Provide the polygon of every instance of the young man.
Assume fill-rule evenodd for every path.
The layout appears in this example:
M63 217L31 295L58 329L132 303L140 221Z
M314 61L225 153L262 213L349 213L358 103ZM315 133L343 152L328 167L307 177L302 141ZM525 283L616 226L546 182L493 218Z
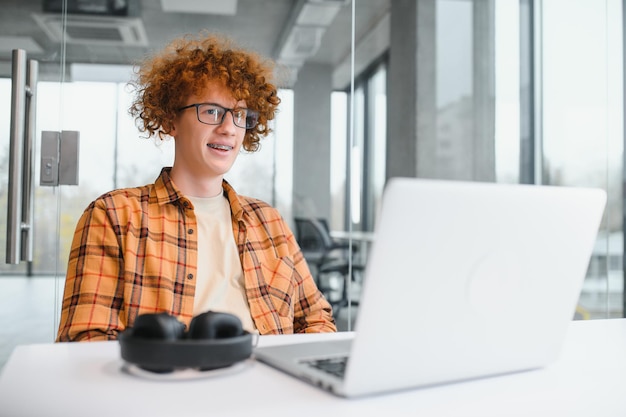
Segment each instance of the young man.
M175 142L175 159L172 168L164 168L154 184L109 192L90 204L78 222L69 256L58 341L113 340L142 313L168 312L187 325L193 316L208 310L228 312L238 316L246 330L263 334L336 331L330 305L320 293L291 231L278 212L262 201L238 195L224 179L243 146L246 151L257 150L260 137L269 134L268 121L273 119L279 100L275 86L271 82L273 66L255 54L236 48L226 40L211 35L195 37L184 37L173 42L160 53L146 60L140 68L135 82L136 96L130 110L143 132L161 139L171 135Z

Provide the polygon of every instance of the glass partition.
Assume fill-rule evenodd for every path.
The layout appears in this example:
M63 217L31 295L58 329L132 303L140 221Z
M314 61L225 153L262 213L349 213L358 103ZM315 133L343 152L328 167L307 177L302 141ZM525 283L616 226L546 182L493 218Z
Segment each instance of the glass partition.
M64 77L64 49L60 43L47 43L24 30L35 26L30 14L31 7L41 8L39 1L4 4L0 20L0 225L0 250L3 260L0 265L0 369L4 364L15 345L52 341L56 333L58 310L58 280L53 278L58 264L58 247L61 216L61 198L59 187L39 187L40 161L40 141L42 130L61 131L62 103L61 94ZM23 50L28 60L38 61L38 82L35 86L29 85L26 93L34 101L36 117L34 140L35 153L31 173L34 185L32 205L34 222L28 226L34 243L32 262L10 263L5 255L8 247L7 232L8 182L11 116L12 64L12 50Z
M593 187L598 187L607 191L608 201L605 214L579 304L578 313L579 318L599 318L624 317L623 301L624 285L623 263L623 171L624 120L623 87L622 2L609 0L598 2L579 0L575 1L545 1L537 12L541 13L542 27L541 41L542 53L541 65L542 85L541 107L542 117L542 182L546 184ZM580 30L581 24L586 27L584 35ZM568 14L561 13L567 7Z
M36 259L30 264L0 266L0 290L6 317L23 312L23 305L5 304L22 286L29 301L34 278L8 286L11 277L38 276L53 277L44 293L46 316L33 341L52 341L56 329L59 289L63 282L70 241L77 220L88 202L109 189L153 182L162 166L171 164L174 149L170 141L160 144L141 138L127 112L129 96L126 86L135 63L176 36L205 29L220 32L278 62L282 104L271 134L257 154L242 154L227 178L240 193L260 198L277 207L293 229L319 285L335 306L339 330L351 330L358 317L358 302L368 250L371 245L381 193L388 178L398 176L494 182L597 186L608 191L609 204L575 318L623 317L623 131L622 4L616 0L563 0L545 2L534 0L422 0L407 2L388 0L330 1L308 0L241 0L193 10L176 1L128 1L126 10L91 10L104 25L98 33L89 30L80 2L27 0L4 8L0 22L0 43L10 47L0 50L0 127L0 161L5 161L8 148L10 55L5 49L22 46L41 63L37 128L37 149L41 130L76 130L81 132L79 186L36 187ZM341 250L335 256L349 265L348 273L321 274L315 260L321 247L309 244L295 220L314 219ZM0 203L6 205L7 163L0 164ZM6 226L5 211L0 211L0 231ZM38 154L34 178L39 179Z
M184 3L168 1L86 2L28 0L3 8L0 24L0 80L0 117L6 130L0 130L0 160L5 160L9 144L10 48L26 47L30 57L40 61L41 69L37 125L35 167L36 246L33 263L14 265L0 264L0 292L2 299L2 316L7 318L23 315L24 305L33 313L32 330L27 323L10 326L12 334L1 334L0 367L4 364L13 345L24 342L51 342L56 334L60 309L60 299L70 245L76 223L86 206L97 196L114 188L141 185L154 181L162 166L171 165L173 158L173 141L158 142L141 137L128 113L130 94L127 85L135 64L152 51L160 49L174 37L206 30L225 34L238 43L276 61L281 105L270 136L262 141L260 151L252 154L242 153L233 169L226 177L239 193L261 199L276 207L295 231L295 217L308 216L333 222L330 205L331 123L346 126L346 121L331 117L331 95L350 84L351 33L353 8L350 2L333 2L274 0L249 0L227 1L190 9ZM40 137L43 130L56 131L80 131L79 184L50 187L39 186ZM7 163L0 165L0 203L6 206ZM5 210L0 210L0 229L4 234L6 223ZM3 233L1 249L5 249L6 239ZM13 304L10 299L29 300Z
M355 83L352 99L354 127L346 165L350 174L350 211L345 216L357 230L373 230L376 222L376 198L387 178L403 176L468 181L598 187L607 190L609 201L575 315L576 319L623 317L624 282L623 265L623 86L622 3L614 0L540 1L525 0L479 1L436 0L411 2L388 2L373 15L356 13L355 28L369 27L367 35L356 36ZM384 153L384 174L376 170L373 161ZM372 122L386 124L386 135L379 135ZM373 86L380 75L387 80L377 91ZM383 98L386 112L376 110L376 101Z

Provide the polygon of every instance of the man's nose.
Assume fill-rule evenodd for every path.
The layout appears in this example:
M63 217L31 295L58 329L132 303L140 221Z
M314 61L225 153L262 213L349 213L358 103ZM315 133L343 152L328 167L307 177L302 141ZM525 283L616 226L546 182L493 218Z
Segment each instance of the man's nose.
M235 116L232 110L226 110L226 111L219 126L221 128L230 132L235 132L238 127L235 125L234 120Z

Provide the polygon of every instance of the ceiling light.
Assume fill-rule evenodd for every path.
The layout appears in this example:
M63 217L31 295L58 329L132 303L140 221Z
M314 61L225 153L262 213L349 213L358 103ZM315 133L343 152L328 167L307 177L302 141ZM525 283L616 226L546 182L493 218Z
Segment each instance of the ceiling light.
M228 15L235 15L237 8L237 0L161 0L162 8L164 12L184 13L203 14Z

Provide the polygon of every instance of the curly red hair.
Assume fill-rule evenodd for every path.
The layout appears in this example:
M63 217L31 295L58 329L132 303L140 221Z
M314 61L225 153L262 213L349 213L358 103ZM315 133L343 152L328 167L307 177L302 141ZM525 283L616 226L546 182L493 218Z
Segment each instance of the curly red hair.
M135 118L140 131L148 133L148 137L157 136L162 140L171 132L178 110L186 104L185 100L191 95L200 95L210 81L221 81L231 91L235 101L244 100L248 108L259 112L258 124L255 128L246 130L243 146L246 151L258 151L261 136L267 136L271 130L268 126L268 121L273 119L280 100L277 95L277 88L272 82L274 63L262 58L257 54L237 47L229 39L213 34L202 33L196 37L187 35L173 41L160 52L146 59L136 72L136 77L130 84L135 88L136 96L128 112Z

